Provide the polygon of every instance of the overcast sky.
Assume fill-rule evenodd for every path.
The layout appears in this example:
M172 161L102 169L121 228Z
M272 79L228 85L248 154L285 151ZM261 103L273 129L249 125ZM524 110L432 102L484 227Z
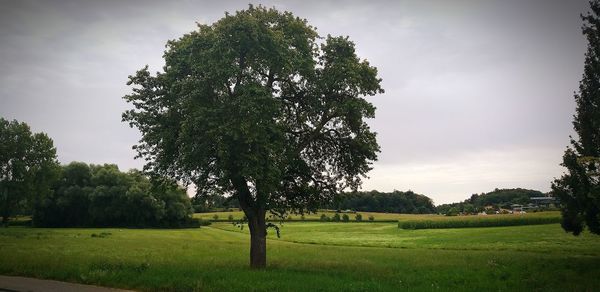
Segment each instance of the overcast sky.
M586 42L580 31L581 23L579 14L587 10L587 0L412 1L251 1L250 2L289 11L307 20L323 35L348 35L356 44L359 55L378 68L386 93L369 99L378 107L375 119L369 122L377 133L382 152L362 189L386 191L410 189L433 198L436 204L462 200L474 193L488 192L496 188L521 187L549 191L551 180L563 173L559 163L572 131L571 121L574 110L573 94L582 75ZM126 77L147 64L154 71L161 70L165 42L196 29L196 22L210 24L224 16L225 11L233 12L247 7L248 1L16 1L0 0L0 117L27 122L35 132L44 131L54 140L60 162L117 163L122 170L142 167L143 161L133 159L135 154L131 147L140 137L139 133L121 121L121 113L129 106L120 98L129 92Z

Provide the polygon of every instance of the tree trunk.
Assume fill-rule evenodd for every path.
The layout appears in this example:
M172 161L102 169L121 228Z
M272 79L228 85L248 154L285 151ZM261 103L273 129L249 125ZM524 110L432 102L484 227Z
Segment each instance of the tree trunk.
M266 212L260 211L250 216L247 215L251 238L250 251L250 264L251 268L256 269L261 269L266 268L266 231L265 216Z
M2 226L7 227L8 227L8 224L10 216L10 208L8 195L8 191L6 187L4 187L3 190L2 195L0 198L0 211L2 218L2 223L1 221Z

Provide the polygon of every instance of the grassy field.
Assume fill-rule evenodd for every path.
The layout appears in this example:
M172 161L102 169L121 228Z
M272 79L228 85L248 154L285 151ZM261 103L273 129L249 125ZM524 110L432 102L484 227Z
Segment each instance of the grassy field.
M347 213L350 218L350 222L355 222L355 214L361 214L363 222L369 222L369 216L373 216L375 222L400 222L417 220L416 221L430 220L432 221L465 220L465 218L470 220L483 217L488 219L520 217L551 218L560 218L560 212L556 211L551 211L547 212L542 212L522 214L505 214L481 216L476 215L460 216L447 216L435 214L408 214L386 213L367 212ZM214 215L218 216L218 221L226 221L230 215L233 216L234 220L240 220L244 215L242 211L236 211L199 213L194 214L195 218L212 221L214 220ZM319 212L304 215L304 221L320 221L320 217L324 214L331 219L336 211L324 210L317 211ZM301 216L299 215L291 215L286 219L292 221L302 221Z
M393 222L407 216L410 218L413 216L418 216L419 219L423 216L428 217L432 216L436 217L440 215L415 215L404 214L386 213L364 212L359 212L362 216L362 221L369 221L369 216L373 216L375 221ZM240 220L244 215L242 211L230 211L228 212L218 212L198 213L194 214L194 218L200 218L204 220L214 220L214 215L218 215L218 221L227 221L229 215L233 216L234 220ZM320 217L324 214L330 218L336 213L335 211L321 210L316 213L304 214L304 221L320 221ZM301 215L291 215L285 219L287 220L294 221L302 221ZM350 217L350 221L355 221L355 213L346 213Z
M558 224L484 228L404 230L397 227L397 223L376 222L371 224L348 223L292 222L282 225L282 238L277 238L271 231L268 247L269 269L255 272L247 267L249 243L247 228L241 230L229 223L220 222L200 229L167 230L137 229L40 229L17 227L0 229L0 274L29 276L141 290L198 291L228 291L233 290L256 291L394 291L402 290L419 291L511 291L515 290L540 291L596 291L600 285L600 237L586 233L578 237L564 233Z

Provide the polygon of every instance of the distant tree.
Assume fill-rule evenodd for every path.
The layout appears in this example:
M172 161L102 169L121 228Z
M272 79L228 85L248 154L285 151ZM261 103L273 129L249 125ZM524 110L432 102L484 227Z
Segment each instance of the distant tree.
M571 137L572 148L568 147L564 154L562 165L567 168L567 172L560 178L555 180L552 185L552 193L559 199L562 213L562 226L565 231L578 235L583 231L585 225L592 233L600 234L600 177L599 173L600 167L600 84L599 80L600 70L600 0L590 1L591 11L582 16L583 22L583 33L586 37L588 42L583 75L579 88L579 92L574 95L576 106L573 125L578 137Z
M219 216L216 214L213 215L213 220L215 220L215 221L219 219Z
M374 221L374 219L375 219L373 215L370 215L368 218L369 221Z
M349 218L350 219L348 215L347 214L343 214L342 217L342 221L347 222L349 222Z
M327 215L323 214L320 216L320 221L329 221L329 217Z
M332 219L331 220L335 222L339 222L341 219L340 215L338 214L340 213L335 213L332 217Z
M0 118L0 216L2 216L2 225L7 226L10 218L20 209L31 209L36 202L39 196L50 191L50 187L58 175L58 163L56 157L56 150L53 145L53 141L44 133L37 133L33 134L27 124L15 120L11 121Z
M167 43L164 72L152 76L146 67L130 77L128 84L134 86L132 94L124 97L135 106L123 114L123 119L141 131L142 137L135 150L148 161L145 170L196 185L199 195L230 194L237 199L248 220L250 235L250 265L255 268L266 267L267 212L283 218L287 212L300 213L316 210L323 201L330 201L342 188L356 189L361 183L361 178L369 171L379 149L375 134L364 120L374 117L375 107L364 98L382 92L376 69L356 55L354 44L346 37L328 37L321 39L311 25L288 12L251 6L246 10L230 14L211 25L199 25L199 29Z
M359 222L362 221L362 215L358 213L355 215L355 220Z
M410 213L434 213L436 209L432 201L429 197L409 191L404 192L398 191L394 191L389 193L374 191L366 192L348 192L339 195L335 203L324 206L329 209L335 208L340 209L347 209L368 212Z
M475 213L475 206L474 208L473 204L464 204L463 208L463 212L468 214L472 214Z
M476 212L479 210L484 210L486 206L491 206L496 209L501 208L509 208L513 204L526 204L531 202L531 197L538 197L545 196L545 194L539 191L519 188L511 189L499 189L497 188L492 191L487 193L481 193L480 195L474 194L468 199L462 202L448 204L444 204L437 206L437 212L441 214L448 214L451 208L455 208L457 212L464 212L471 213Z
M454 216L459 215L457 214L461 211L457 208L455 207L451 207L453 208L450 208L448 212L444 215L449 216Z

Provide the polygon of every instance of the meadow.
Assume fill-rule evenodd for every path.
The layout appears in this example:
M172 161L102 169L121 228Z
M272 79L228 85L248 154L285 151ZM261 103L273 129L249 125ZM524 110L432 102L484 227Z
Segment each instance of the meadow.
M340 215L347 214L350 222L355 222L355 214L361 214L362 218L362 222L370 222L369 217L373 217L373 222L393 222L418 221L422 222L427 221L450 221L473 220L480 218L499 220L508 219L517 217L538 218L547 218L560 219L560 211L547 211L545 212L534 212L523 214L501 214L481 216L477 215L447 216L436 214L406 214L388 213L366 212L357 212L339 213ZM228 219L230 215L234 221L240 220L244 215L242 211L235 209L230 211L199 213L195 213L194 218L211 221L231 221ZM318 210L317 212L304 214L304 219L302 215L294 214L287 217L284 221L321 221L321 216L324 215L331 219L336 213L336 211L330 210ZM277 218L269 218L273 221L278 221ZM215 214L218 218L215 220Z
M282 224L280 239L270 230L268 244L268 268L260 272L248 268L249 237L246 228L242 229L226 222L215 222L210 226L197 229L162 230L158 229L52 229L13 227L0 229L0 274L28 276L148 291L162 290L177 291L394 291L402 290L417 291L506 291L510 290L545 291L593 291L600 287L600 236L585 233L578 237L567 234L556 224L501 227L401 230L396 222L348 223L291 221Z

